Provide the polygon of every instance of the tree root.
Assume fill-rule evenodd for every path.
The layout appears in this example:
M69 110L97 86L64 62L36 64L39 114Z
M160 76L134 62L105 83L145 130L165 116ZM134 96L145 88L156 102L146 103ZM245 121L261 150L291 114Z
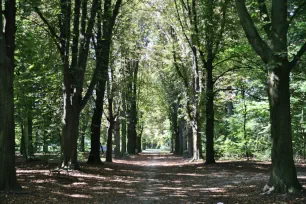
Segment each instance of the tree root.
M194 158L193 157L190 161L189 159L189 163L195 162L197 160Z
M301 193L302 189L294 187L295 186L287 186L283 184L281 186L280 184L276 186L274 185L270 186L269 184L266 184L264 188L262 189L263 193L260 194L263 195L269 195L275 193L287 193L292 194Z

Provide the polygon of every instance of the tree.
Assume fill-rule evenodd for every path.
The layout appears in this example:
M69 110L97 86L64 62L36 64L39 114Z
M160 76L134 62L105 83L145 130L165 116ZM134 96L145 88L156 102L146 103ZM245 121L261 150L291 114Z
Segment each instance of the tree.
M63 122L62 137L62 166L69 166L73 165L74 168L79 168L79 165L77 161L77 147L78 133L80 113L85 106L91 95L96 82L97 76L94 74L90 85L84 97L83 96L84 75L86 71L89 49L94 25L99 4L99 0L93 0L90 12L90 17L88 18L88 1L75 0L73 5L71 0L60 0L60 8L61 16L59 19L59 34L58 36L57 31L44 16L38 7L34 7L36 12L48 28L49 32L53 39L59 51L62 63L64 80L63 78L64 104ZM71 33L71 27L73 28Z
M297 9L292 11L293 15L288 15L288 6L289 2L286 0L273 0L271 6L271 16L264 0L258 0L258 7L260 11L261 20L266 36L261 35L249 13L246 6L245 0L236 0L236 6L241 23L249 42L253 48L265 64L269 73L268 80L268 90L270 109L271 135L272 139L272 166L268 183L264 189L265 190L285 193L286 192L301 191L301 186L297 178L296 170L293 159L292 138L291 118L290 109L290 92L289 88L290 82L290 74L292 70L298 63L306 50L306 43L304 43L295 55L289 61L288 44L288 33L290 24L294 21L305 5L305 3L301 3Z
M139 60L137 59L129 59L128 63L127 64L127 68L129 76L128 83L128 94L126 100L127 98L127 110L128 114L127 115L128 121L127 130L128 128L127 136L128 140L127 145L127 150L129 154L134 154L138 152L136 152L137 146L136 147L137 135L137 116L138 112L136 108L137 108L137 78L139 67Z
M94 112L92 117L91 132L91 150L87 163L101 163L99 150L100 146L100 139L101 125L103 109L103 103L105 91L105 87L108 76L108 69L110 57L110 53L113 34L115 23L123 0L117 0L113 9L112 8L112 0L104 0L103 14L100 5L99 9L97 27L98 33L97 31L96 42L97 40L95 51L96 49L96 67L98 78L96 89L96 96Z
M13 85L15 62L14 63L15 47L16 19L16 1L14 0L4 1L0 0L0 72L0 142L0 189L8 190L12 190L19 189L20 185L18 184L16 176L15 161L15 135L14 112L14 100ZM4 21L2 13L4 13L6 23L4 28L3 22ZM3 2L5 6L5 10L3 10Z
M175 0L174 2L178 20L185 40L189 47L191 51L192 55L192 65L186 65L192 67L191 74L190 72L191 77L184 75L182 69L187 69L182 66L179 66L178 60L179 56L177 55L175 50L173 50L173 54L174 64L176 68L178 76L184 81L184 83L188 95L187 108L188 115L190 120L193 133L193 160L197 160L203 158L202 151L202 140L200 118L201 111L200 107L200 103L202 90L202 80L201 82L203 72L200 71L199 66L198 54L198 50L196 46L196 34L194 29L197 25L196 26L197 20L196 22L197 17L195 11L196 6L196 2L194 0L185 2L180 0L180 6L183 14L182 18L180 13L179 6ZM177 37L172 32L173 40L175 41ZM187 15L184 14L187 13Z

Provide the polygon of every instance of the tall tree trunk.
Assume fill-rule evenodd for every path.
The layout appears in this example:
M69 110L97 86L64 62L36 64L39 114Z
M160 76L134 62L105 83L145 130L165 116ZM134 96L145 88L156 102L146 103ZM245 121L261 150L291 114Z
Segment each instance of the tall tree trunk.
M23 155L24 153L24 130L23 123L21 123L20 126L21 133L20 144L20 154Z
M126 152L126 127L127 129L126 124L126 105L125 94L123 91L122 96L122 105L121 118L120 122L121 120L121 140L122 148L121 150L123 156Z
M213 103L214 99L213 84L212 69L213 71L212 61L208 60L206 66L207 73L205 74L207 75L206 82L206 160L205 164L211 164L215 163L214 152L214 107Z
M84 117L83 122L81 118L82 123L82 127L80 127L81 131L80 132L81 136L80 134L80 152L83 152L84 154L85 150L85 145L86 131L88 127L88 117L85 117L84 115L80 117Z
M195 120L196 120L197 127L196 128L197 141L196 143L198 151L198 155L199 159L203 159L202 144L202 139L201 128L200 117L199 110L200 112L199 105L198 103L197 107L196 116Z
M100 156L100 142L101 122L103 110L103 103L105 88L106 81L108 77L108 71L110 50L112 38L113 29L117 15L118 15L122 0L117 0L115 6L114 10L111 10L112 2L111 0L105 0L104 3L103 11L100 4L98 8L97 32L97 46L96 51L97 61L96 67L98 75L98 85L97 91L101 95L97 95L95 112L92 119L92 123L91 128L92 128L91 139L92 152L88 159L88 163L101 163Z
M98 84L98 86L96 90L96 96L94 112L92 117L91 128L91 150L88 159L87 163L92 164L101 164L100 151L100 143L101 145L100 139L101 129L101 125L103 110L103 102L105 91L105 86L106 82L105 80L101 80Z
M27 120L28 124L28 150L30 158L33 159L32 157L34 154L33 136L33 119L31 114L32 114L31 112L30 115L29 115Z
M114 134L115 146L116 144L115 151L115 157L117 158L121 156L120 147L120 120L118 116L115 122L114 130L115 130Z
M135 151L137 147L136 142L137 144L137 130L136 132L137 124L137 78L139 65L139 61L130 61L129 64L130 73L129 85L129 89L130 91L128 99L129 99L129 108L128 113L129 111L128 118L128 140L127 149L129 154L135 154Z
M77 105L73 104L70 103L71 99L66 99L65 110L65 123L63 129L64 136L62 140L63 149L62 150L63 155L62 156L62 167L71 167L75 169L79 169L80 168L79 164L77 160L77 150L78 132L79 126L80 110ZM74 101L73 98L72 101Z
M184 126L183 141L183 152L185 157L188 157L188 149L187 142L188 142L187 139L188 141L187 136L186 121L185 119L184 121Z
M25 131L24 122L20 125L21 131L21 136L20 151L21 155L23 155L23 157L24 157L26 161L28 161L28 157L26 145L27 144L26 141L26 135Z
M23 154L28 162L29 160L29 134L28 121L27 119L23 121L24 125L23 124L23 128L22 132L23 131L24 147L24 154Z
M106 158L106 162L112 162L112 135L114 127L114 121L110 120L109 122L108 133L107 131L108 136L107 141L107 145Z
M178 106L179 108L178 102L176 102L172 104L172 125L173 131L172 129L174 136L175 146L174 151L176 154L180 154L180 136L179 132L178 117Z
M179 133L180 137L179 135L180 141L180 154L183 155L185 154L186 148L185 141L186 143L185 132L185 122L184 118L180 118L179 123Z
M143 127L144 129L143 125L144 124L142 124L139 131L140 131L137 137L137 147L138 153L141 153L142 151L142 141Z
M47 139L48 139L47 136L48 138L47 131L43 130L42 133L43 131L43 153L48 153L48 146Z
M0 0L0 71L0 132L0 190L13 190L21 188L17 181L16 175L15 162L15 136L14 113L14 95L13 90L14 67L15 67L14 60L15 43L16 21L16 0L5 1L5 11L3 11L2 6L4 2ZM5 35L3 32L3 13L5 14L6 21L5 30Z
M98 13L97 30L98 28L97 37L97 46L95 50L97 57L96 64L96 68L98 71L98 82L96 86L96 96L94 112L92 117L91 132L91 149L87 163L94 164L101 164L100 151L100 143L101 125L103 110L103 103L105 91L106 83L108 76L109 55L110 53L110 41L107 37L103 37L106 39L102 39L103 34L108 36L105 23L103 25L103 29L104 33L102 34L102 26L101 28L102 21L102 17L100 13Z
M193 136L192 127L189 123L188 127L187 132L188 130L188 151L189 157L192 157L193 155Z
M112 162L112 156L113 150L112 152L113 137L112 139L113 132L115 125L115 120L113 112L113 84L112 86L113 80L113 73L111 69L112 68L110 68L108 76L109 76L107 86L108 107L108 119L109 123L108 132L107 145L106 158L106 162Z
M128 138L127 149L129 154L135 154L136 146L137 135L136 128L136 110L136 106L133 101L132 104L132 106L129 112L128 121Z
M250 157L249 152L248 146L247 133L246 127L247 121L247 108L245 96L245 89L246 88L242 87L242 92L243 104L244 108L243 115L243 125L244 141L245 155L247 158L248 161L249 159L249 155Z
M193 156L192 160L199 160L200 158L199 153L197 140L198 136L197 131L197 126L195 121L192 121L192 133L193 149L192 147L193 151Z
M172 108L168 108L170 109L169 113L170 111L169 115L170 125L171 130L170 128L171 134L171 153L174 153L174 145L175 135L173 127L172 116Z
M290 73L288 70L288 65L284 64L283 67L277 67L270 73L269 78L269 86L270 116L271 122L272 148L272 164L268 186L273 187L276 192L292 192L296 190L300 190L301 186L298 181L295 167L293 158L291 122L290 105L290 92L289 88L290 78Z
M84 153L85 151L85 132L82 132L81 136L80 147L80 151Z

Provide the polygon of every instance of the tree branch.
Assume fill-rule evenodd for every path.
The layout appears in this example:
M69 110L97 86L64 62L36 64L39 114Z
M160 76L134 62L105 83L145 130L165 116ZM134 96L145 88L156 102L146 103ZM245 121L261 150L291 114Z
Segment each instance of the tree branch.
M241 69L251 68L248 66L246 67L235 67L227 70L222 73L213 80L213 84L215 84L215 82L227 74L227 73Z
M81 101L80 103L81 111L84 108L91 96L95 86L96 85L98 80L97 81L98 77L98 69L95 69L94 73L93 73L91 81L89 87L88 87L85 95Z
M258 7L260 11L260 15L262 19L263 19L266 24L263 26L266 33L269 39L271 38L271 24L269 15L266 5L265 0L257 0L258 4Z
M245 4L245 0L236 0L236 6L238 13L239 18L248 40L256 52L262 59L265 63L267 63L272 60L273 56L273 54L269 46L263 40L260 36L248 11Z
M191 44L190 40L186 34L185 31L181 18L179 12L176 0L174 0L175 4L176 11L177 13L177 17L179 21L183 34L186 39L188 44L189 44L190 47L192 47L192 42Z
M57 47L60 52L62 51L61 48L59 41L60 41L60 37L57 35L55 30L51 24L49 22L44 16L37 6L33 7L35 12L37 13L40 18L44 23L47 27L50 35L53 39Z
M176 70L176 71L179 76L183 81L186 89L188 89L188 82L187 78L183 75L177 62L176 54L174 50L173 52L174 65Z
M114 8L111 20L111 27L110 25L111 29L112 29L114 25L119 12L120 6L121 8L122 0L117 0L115 6L115 8Z
M305 52L306 50L306 41L294 57L293 59L289 64L290 71L297 65L300 59Z
M223 5L222 10L222 18L220 28L221 26L220 31L216 39L216 43L215 50L213 53L213 58L215 58L215 57L219 51L219 47L221 42L223 38L223 36L225 29L226 21L226 17L227 9L229 4L229 0L226 0Z

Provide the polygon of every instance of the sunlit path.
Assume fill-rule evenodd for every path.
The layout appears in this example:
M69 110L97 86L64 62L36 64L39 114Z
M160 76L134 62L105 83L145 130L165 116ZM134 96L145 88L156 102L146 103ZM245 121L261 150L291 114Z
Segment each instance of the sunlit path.
M22 194L12 194L8 199L4 194L0 194L0 203L20 203L25 203L24 200L37 201L37 203L119 203L125 204L130 203L219 203L255 203L259 200L263 203L272 203L276 201L287 203L294 197L288 196L284 196L268 197L260 195L261 190L259 187L264 186L266 179L268 179L268 172L269 164L267 163L240 161L242 162L219 161L217 165L205 166L203 162L193 163L189 163L189 160L172 154L168 152L147 150L138 155L133 155L127 158L121 159L114 159L114 163L108 163L98 166L91 166L84 163L81 171L73 171L68 175L64 172L58 177L55 175L49 175L49 167L40 165L34 163L26 165L19 163L17 170L18 180L26 191ZM303 166L298 166L299 178L304 186L306 183L306 168ZM303 203L303 198L293 198L298 202Z

